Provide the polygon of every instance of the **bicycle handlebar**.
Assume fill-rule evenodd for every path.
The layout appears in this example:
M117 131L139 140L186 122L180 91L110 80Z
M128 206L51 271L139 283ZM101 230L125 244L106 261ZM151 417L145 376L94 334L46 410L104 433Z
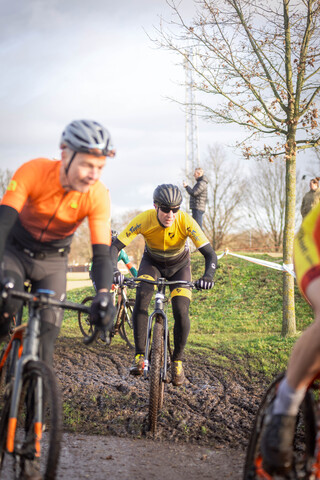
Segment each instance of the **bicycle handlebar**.
M40 290L34 293L31 293L23 291L14 290L12 282L8 282L2 286L1 297L5 299L9 296L21 300L41 306L52 306L64 309L79 311L86 313L90 313L90 308L87 306L73 302L67 301L62 301L51 298L49 295L55 292L49 291Z
M124 284L130 288L135 288L138 286L139 282L143 282L158 286L177 285L177 284L182 285L188 286L192 288L196 288L194 283L189 281L183 280L174 280L170 281L163 279L165 278L160 278L157 280L152 280L144 278L139 277L135 277L137 278L127 279L124 280Z
M17 299L32 303L40 307L45 306L50 306L65 309L83 312L84 313L90 314L90 307L80 304L74 302L57 300L50 297L54 292L47 290L40 290L34 293L31 293L23 291L14 290L14 282L11 280L6 280L0 287L0 295L4 300L10 296ZM84 339L84 343L87 345L91 343L96 340L99 330L95 325L92 335Z

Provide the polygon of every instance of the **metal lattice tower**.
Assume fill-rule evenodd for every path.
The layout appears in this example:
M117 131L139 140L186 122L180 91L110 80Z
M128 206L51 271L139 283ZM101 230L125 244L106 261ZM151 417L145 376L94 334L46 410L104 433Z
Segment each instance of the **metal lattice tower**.
M184 60L185 78L186 89L185 94L186 115L185 134L185 142L186 160L185 169L186 177L189 178L189 176L199 164L198 137L198 126L196 109L195 104L195 89L193 75L193 70L189 62L194 63L194 52L191 47Z

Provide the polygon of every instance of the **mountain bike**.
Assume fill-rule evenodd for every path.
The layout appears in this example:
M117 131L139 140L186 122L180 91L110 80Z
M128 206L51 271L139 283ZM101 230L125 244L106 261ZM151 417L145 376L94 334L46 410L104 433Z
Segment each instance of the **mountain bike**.
M106 333L102 332L97 336L97 340L104 342L107 346L111 344L112 339L115 335L119 334L122 339L125 340L130 349L134 348L133 330L132 319L132 314L135 301L127 296L127 289L126 287L127 283L132 281L129 279L125 279L123 285L113 285L112 291L114 298L114 304L117 305L117 312L112 330ZM89 337L92 333L92 327L89 316L84 313L79 311L78 314L78 321L80 330L85 338ZM91 305L94 296L86 296L81 303L84 305Z
M2 353L0 360L0 473L3 468L10 473L10 478L20 478L28 468L36 466L41 473L43 479L50 480L55 479L59 457L62 432L62 412L60 394L53 369L39 358L40 334L40 314L42 309L52 307L81 311L88 313L88 306L66 301L62 302L51 298L54 292L47 290L39 290L34 293L14 290L14 283L8 280L2 287L0 294L3 299L10 297L22 300L28 307L28 323L15 327L8 344Z
M146 279L142 277L129 280L128 286L135 287L141 282L149 283L157 287L155 298L154 310L148 318L146 345L144 367L144 379L149 378L150 383L149 392L149 401L148 428L154 436L157 430L158 416L159 412L162 408L164 399L164 389L165 383L168 383L168 366L172 359L172 353L170 345L168 319L163 306L168 303L168 299L165 295L166 286L175 285L188 286L194 289L194 283L182 280L168 281L163 278L156 280Z
M271 476L263 470L262 463L262 457L260 447L266 417L271 411L271 407L274 401L279 383L285 374L281 374L273 381L267 390L261 402L256 414L247 450L243 476L243 480L269 480L281 478L293 480L297 479L312 480L320 479L320 425L319 421L320 409L320 398L319 394L320 382L320 375L309 385L306 395L298 413L293 447L294 451L292 470L286 477L281 476Z

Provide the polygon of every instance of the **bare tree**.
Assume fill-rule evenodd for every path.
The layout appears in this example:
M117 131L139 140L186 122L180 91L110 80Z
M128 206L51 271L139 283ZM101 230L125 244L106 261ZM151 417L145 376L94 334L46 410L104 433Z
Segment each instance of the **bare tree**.
M87 264L91 262L92 254L90 235L88 222L86 218L75 233L72 241L71 248L69 256L69 263L74 264L78 264L83 265Z
M217 250L223 247L227 235L232 230L239 227L239 222L241 219L241 212L240 208L245 199L247 185L246 180L242 174L238 164L226 160L225 153L221 145L216 144L208 148L208 157L203 164L204 171L209 180L208 191L208 204L207 211L204 218L204 231L210 239L214 248Z
M7 188L13 173L11 170L7 169L3 170L1 168L0 173L0 199L3 196Z
M254 172L250 178L250 187L248 190L248 198L247 209L250 222L261 236L269 233L273 243L272 248L277 252L282 250L284 221L285 217L285 179L286 169L284 161L280 162L271 163L263 159L255 165Z
M318 0L280 0L274 3L267 0L196 0L197 11L192 22L186 22L182 16L179 5L171 0L167 3L172 7L174 19L168 27L160 26L158 40L160 45L178 52L195 72L195 87L202 95L197 104L198 110L209 120L220 123L237 124L248 131L247 140L239 143L246 158L265 156L271 161L280 156L286 160L286 201L283 254L286 265L292 263L294 233L295 229L295 201L296 159L297 151L320 145L319 128L317 121L320 86L319 75L320 69L319 28L320 4ZM282 335L294 334L296 330L294 302L294 278L287 273L283 273L283 316ZM196 63L189 53L191 47L198 51ZM268 137L268 143L260 143L263 137Z
M128 255L132 260L136 268L138 269L141 261L145 245L144 239L142 235L138 235L130 244L125 250ZM125 213L116 219L112 219L112 229L116 230L119 234L123 230L128 223L137 215L142 212L138 210L133 210Z

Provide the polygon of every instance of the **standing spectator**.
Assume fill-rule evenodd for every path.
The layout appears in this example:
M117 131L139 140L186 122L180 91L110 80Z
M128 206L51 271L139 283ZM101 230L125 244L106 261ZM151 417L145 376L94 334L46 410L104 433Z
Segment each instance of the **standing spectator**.
M300 211L303 218L307 215L312 208L320 201L319 192L317 195L316 192L319 186L319 183L317 178L313 178L310 182L310 188L309 192L306 193L303 198Z
M204 173L202 168L196 168L194 172L194 176L196 183L192 189L186 182L183 182L183 185L190 196L190 203L189 205L192 212L192 216L197 222L202 229L202 220L206 205L207 199L208 180Z

